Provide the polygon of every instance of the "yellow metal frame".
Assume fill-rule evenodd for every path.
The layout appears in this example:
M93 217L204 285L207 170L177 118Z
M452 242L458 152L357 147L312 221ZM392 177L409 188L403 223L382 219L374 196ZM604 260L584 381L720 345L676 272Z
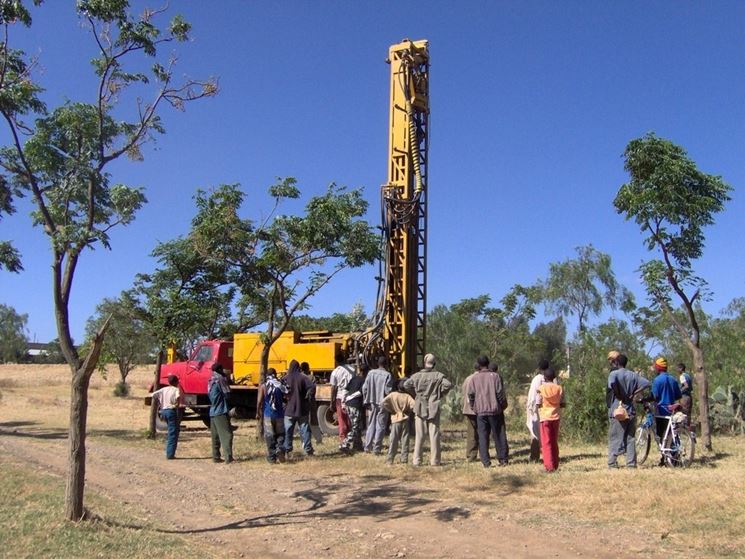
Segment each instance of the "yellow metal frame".
M416 371L421 366L425 351L426 321L426 250L429 89L429 58L428 41L404 41L390 47L388 61L391 66L388 181L382 188L386 249L383 337L383 352L390 357L392 370L402 376L407 370Z

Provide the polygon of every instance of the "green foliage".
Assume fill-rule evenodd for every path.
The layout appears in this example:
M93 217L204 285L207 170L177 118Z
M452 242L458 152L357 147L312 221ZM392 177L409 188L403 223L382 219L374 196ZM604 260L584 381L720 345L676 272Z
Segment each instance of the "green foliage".
M615 349L627 355L629 362L627 368L643 373L646 369L649 359L645 353L643 340L630 329L627 323L619 320L612 320L580 333L570 347L569 376L563 383L565 387L567 404L562 419L562 434L574 440L591 441L599 441L607 436L608 422L608 413L605 396L609 371L606 355L611 349Z
M225 287L227 282L224 267L206 260L197 253L192 242L187 239L180 238L157 245L152 254L159 264L152 274L139 274L132 295L137 301L138 315L147 327L146 331L159 350L172 343L179 344L182 353L189 354L194 341L206 337L214 337L230 327L230 306L234 299L235 289ZM234 330L239 330L245 324L239 324Z
M611 266L611 257L590 246L577 247L577 258L550 264L548 279L541 284L542 297L550 314L557 314L564 317L577 316L579 332L584 330L588 319L601 313L604 308L619 309L627 313L635 307L632 293L617 282Z
M4 363L13 362L17 363L25 359L28 340L26 335L27 329L26 327L28 316L24 314L19 314L11 307L0 303L0 363Z
M296 313L306 308L308 301L340 271L373 262L378 255L378 239L363 217L368 209L361 190L347 190L332 184L324 194L310 198L302 215L276 215L277 210L285 198L298 198L300 194L294 178L281 179L269 188L269 194L274 200L274 206L261 223L256 223L239 215L244 196L238 185L223 185L210 192L199 191L196 197L197 215L194 219L190 238L199 255L212 265L222 267L229 281L239 292L238 304L240 320L248 318L265 324L263 339L267 348L287 329Z
M697 330L693 310L695 299L704 299L708 292L705 280L694 273L691 262L703 255L704 241L703 228L714 223L714 215L722 211L732 188L719 177L699 171L684 149L649 132L646 136L630 141L624 153L626 170L631 180L621 186L613 203L617 212L623 214L627 220L634 219L646 237L644 242L649 251L659 251L661 258L652 260L640 266L640 272L653 306L670 307L673 293L679 297L688 310L693 331ZM698 346L697 331L692 342ZM686 293L687 288L692 290L692 294Z
M704 241L703 228L714 223L713 215L723 210L732 188L718 176L709 175L699 171L684 149L667 140L658 137L652 132L645 136L631 141L624 152L626 170L630 176L630 181L621 187L614 201L617 212L625 214L626 219L633 219L648 236L645 241L648 249L663 248L666 254L682 269L689 269L692 260L699 258L703 252Z
M438 366L456 385L449 394L443 407L446 418L459 421L462 407L461 385L465 378L474 371L476 358L480 355L487 355L491 361L497 361L509 395L514 397L535 369L537 362L542 358L550 358L563 354L565 328L561 318L549 324L542 324L531 332L530 319L535 316L534 303L536 299L536 289L516 286L502 298L500 307L489 307L490 298L486 295L463 300L449 307L438 305L428 314L428 350L437 356Z
M129 372L137 365L149 362L157 344L148 329L137 306L137 302L132 292L123 292L118 299L105 299L97 306L95 315L89 319L86 325L86 335L88 340L92 339L105 321L109 318L109 325L106 337L104 341L99 360L99 369L104 369L106 363L116 363L120 374L121 384L125 384Z
M707 353L709 362L709 373L712 386L732 386L735 391L739 392L745 390L745 298L736 298L725 309L723 316L713 320L709 329L705 334L702 344Z
M0 182L0 206L5 213L12 211L12 196L29 193L36 207L33 215L35 225L41 226L51 242L55 300L61 346L68 363L76 370L82 363L70 338L67 308L77 265L83 251L99 245L110 249L110 229L131 223L137 211L146 201L141 188L112 183L107 169L112 162L124 156L137 160L142 159L141 147L164 131L158 113L164 103L182 109L185 102L216 94L216 82L188 80L180 84L173 84L173 55L156 76L160 82L149 102L143 100L142 90L128 112L121 104L122 93L136 85L145 86L150 82L147 74L128 72L125 66L139 52L155 58L160 44L185 39L189 24L177 17L164 35L154 22L164 10L146 11L136 17L130 15L128 2L121 0L79 0L77 10L83 24L89 30L99 53L92 63L98 80L93 103L69 101L49 112L39 98L42 88L31 77L32 64L23 52L10 49L6 43L0 50L0 111L10 130L13 142L0 150L0 166L5 174ZM3 2L0 11L3 24L18 20L29 25L30 18L20 2ZM21 263L12 247L5 243L0 249L0 266L17 270ZM33 126L24 121L26 117L36 117Z
M369 326L370 320L364 312L364 307L360 304L355 304L351 312L347 313L336 313L327 317L313 317L306 315L295 315L289 323L288 330L303 331L326 330L333 332L360 332Z
M742 435L745 434L745 390L736 391L732 385L726 386L719 385L710 398L710 413L712 430L719 433L738 434Z

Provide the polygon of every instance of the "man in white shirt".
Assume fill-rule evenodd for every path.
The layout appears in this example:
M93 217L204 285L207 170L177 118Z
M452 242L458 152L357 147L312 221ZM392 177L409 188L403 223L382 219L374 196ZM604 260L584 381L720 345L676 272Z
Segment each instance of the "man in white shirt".
M544 359L539 362L537 374L532 379L527 397L526 406L526 425L530 433L531 439L529 461L534 462L539 462L541 458L540 423L539 418L537 401L538 389L544 382L544 372L549 369L549 361Z
M182 390L179 384L179 378L173 374L168 376L168 385L152 393L152 397L158 400L159 404L161 417L167 422L168 428L166 443L166 459L174 459L179 437L180 425L179 408L182 402Z
M332 372L330 378L330 383L332 387L331 400L335 405L336 412L339 431L339 449L345 449L345 443L350 427L350 418L343 404L347 395L347 385L354 375L353 369L345 363L345 359L343 354L336 354L336 367Z

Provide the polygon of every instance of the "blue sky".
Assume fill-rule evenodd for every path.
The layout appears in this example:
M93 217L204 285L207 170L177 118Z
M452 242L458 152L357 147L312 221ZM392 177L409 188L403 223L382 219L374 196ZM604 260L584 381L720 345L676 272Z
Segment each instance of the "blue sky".
M269 207L265 189L279 176L296 176L306 197L322 192L330 182L366 189L372 223L377 224L379 187L386 179L389 68L385 62L388 46L405 38L430 40L431 138L429 190L429 307L487 293L497 300L515 283L530 283L546 275L549 263L572 257L576 246L590 244L611 255L618 279L643 299L636 268L647 255L636 226L616 214L611 201L626 178L620 157L628 141L651 130L685 147L703 171L720 175L734 187L733 199L708 232L705 256L695 264L715 294L706 309L717 314L732 298L745 294L741 185L745 183L745 4L737 2L261 2L174 0L169 13L182 13L193 25L193 42L178 46L178 73L219 77L221 92L216 98L189 105L185 113L162 112L167 133L144 150L144 163L123 162L111 168L114 181L145 187L149 202L132 225L113 233L113 249L85 254L78 271L70 310L75 340L82 341L84 323L102 297L112 297L131 285L135 274L153 269L149 254L156 244L187 232L194 210L194 190L238 181L247 193L246 216L257 216ZM94 52L91 37L77 22L71 1L59 0L35 9L32 29L13 29L10 42L38 55L46 100L51 107L65 99L92 101L94 92L89 61ZM48 242L40 230L31 228L27 201L19 201L17 214L0 220L0 239L12 239L22 252L26 271L19 275L0 273L0 301L29 316L30 338L45 342L56 337L51 296ZM374 267L346 272L313 301L312 315L347 312L359 301L370 311L376 294ZM0 143L8 143L8 131L0 126Z

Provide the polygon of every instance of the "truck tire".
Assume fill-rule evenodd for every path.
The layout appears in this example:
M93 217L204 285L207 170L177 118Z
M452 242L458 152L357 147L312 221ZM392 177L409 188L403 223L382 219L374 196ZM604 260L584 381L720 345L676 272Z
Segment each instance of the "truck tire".
M161 417L161 408L160 403L158 400L156 413L155 418L155 426L156 432L167 432L168 428L167 422Z
M327 403L323 403L317 405L317 414L318 424L321 430L324 435L338 435L338 424L336 416L336 411Z

